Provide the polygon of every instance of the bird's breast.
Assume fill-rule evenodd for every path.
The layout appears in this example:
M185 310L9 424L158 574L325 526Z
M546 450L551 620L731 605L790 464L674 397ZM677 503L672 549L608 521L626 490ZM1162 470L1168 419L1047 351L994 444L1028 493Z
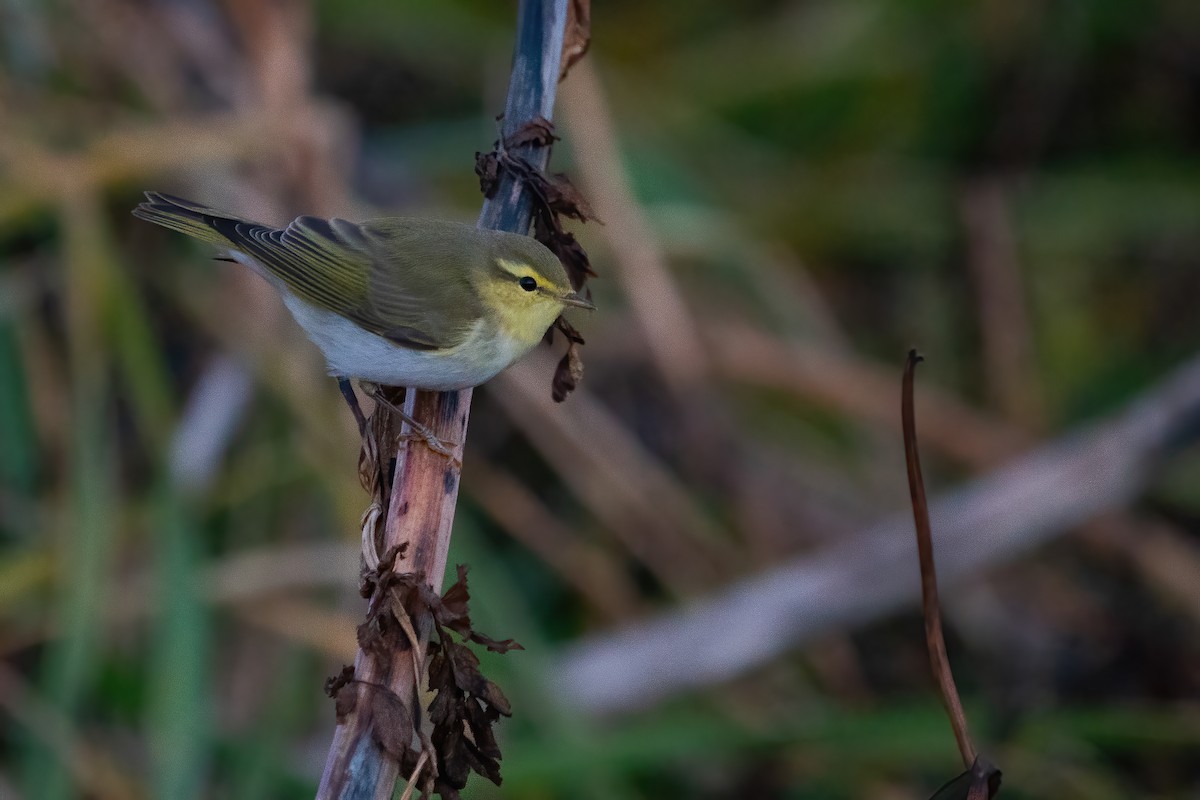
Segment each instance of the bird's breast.
M456 390L481 384L525 354L537 341L520 340L488 318L478 320L462 341L453 347L437 350L416 350L404 347L366 330L339 314L316 307L290 294L285 294L285 304L310 339L319 347L326 359L331 374L359 378L390 386L403 386L434 390Z

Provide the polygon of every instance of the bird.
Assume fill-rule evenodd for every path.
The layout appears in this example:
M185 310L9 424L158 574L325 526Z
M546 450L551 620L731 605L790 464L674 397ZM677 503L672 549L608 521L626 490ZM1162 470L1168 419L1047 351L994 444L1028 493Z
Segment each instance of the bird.
M420 218L385 218L359 222L302 215L281 229L223 213L200 203L150 190L132 215L228 250L228 259L249 266L282 294L283 302L307 337L319 348L362 428L366 425L348 380L352 378L378 385L442 391L463 389L484 383L532 349L567 307L595 310L594 305L574 289L558 256L532 237L443 220Z

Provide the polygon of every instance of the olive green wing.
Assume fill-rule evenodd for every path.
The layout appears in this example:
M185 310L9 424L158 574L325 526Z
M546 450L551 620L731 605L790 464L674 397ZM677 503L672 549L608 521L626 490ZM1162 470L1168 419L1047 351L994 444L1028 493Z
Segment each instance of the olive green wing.
M433 341L432 347L443 348L461 343L484 314L483 306L471 278L481 263L486 263L490 252L486 233L468 225L440 220L413 218L389 218L352 225L353 231L371 257L367 274L369 293L356 312L372 320L386 320L389 326L388 338L406 337L411 341ZM343 226L351 225L341 220L333 220Z
M464 269L446 268L445 254L456 246L437 241L440 223L423 220L390 220L360 225L343 220L302 216L282 230L226 215L200 204L159 193L147 193L147 201L134 210L136 216L245 254L272 278L302 299L318 307L338 313L367 330L410 348L432 350L456 346L465 338L481 311Z

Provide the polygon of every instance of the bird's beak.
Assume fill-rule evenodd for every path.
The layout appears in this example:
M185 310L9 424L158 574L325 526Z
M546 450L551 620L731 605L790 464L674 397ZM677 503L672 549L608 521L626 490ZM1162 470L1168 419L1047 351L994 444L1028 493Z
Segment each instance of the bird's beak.
M594 304L576 292L572 291L559 299L566 305L577 307L589 310L595 310L596 308Z

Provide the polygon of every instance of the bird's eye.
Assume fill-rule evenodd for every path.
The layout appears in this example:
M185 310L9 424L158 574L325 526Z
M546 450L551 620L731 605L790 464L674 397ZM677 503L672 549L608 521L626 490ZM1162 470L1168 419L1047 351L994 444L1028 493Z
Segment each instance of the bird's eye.
M538 284L534 278L526 276L519 279L518 284L524 290L528 292L533 292L538 288Z

